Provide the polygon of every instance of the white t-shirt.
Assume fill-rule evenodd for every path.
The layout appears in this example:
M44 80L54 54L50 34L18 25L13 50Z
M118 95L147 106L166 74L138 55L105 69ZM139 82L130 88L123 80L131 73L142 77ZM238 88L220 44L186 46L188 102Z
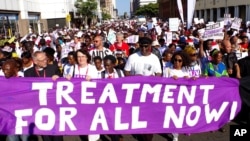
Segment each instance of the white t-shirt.
M93 63L93 58L97 56L99 56L103 59L106 55L112 55L112 54L111 50L104 47L103 46L103 50L99 50L95 48L96 49L90 50L89 54L91 55L92 61Z
M101 72L105 70L103 67L102 70L97 70L97 78L101 78Z
M167 75L163 76L166 77L170 78L174 76L177 76L178 78L182 78L186 76L189 76L189 74L186 68L182 68L181 70L178 70L171 68L170 69L166 70L168 69L164 70L169 72L163 73Z
M126 63L124 70L126 71L130 71L130 74L133 75L139 75L148 76L155 75L155 73L162 73L162 71L161 67L160 62L157 56L152 53L148 56L143 56L140 52L136 52L138 53L135 53L130 56L129 57Z
M201 64L200 66L201 63L197 61L196 61L192 63L190 67L187 68L187 70L189 74L188 76L191 77L200 77L201 73Z
M77 63L75 66L75 69L74 66L71 67L69 73L72 77L77 78L86 78L86 76L89 76L93 79L99 78L97 77L97 73L98 75L96 67L90 64L89 63L86 67L82 68L79 67Z

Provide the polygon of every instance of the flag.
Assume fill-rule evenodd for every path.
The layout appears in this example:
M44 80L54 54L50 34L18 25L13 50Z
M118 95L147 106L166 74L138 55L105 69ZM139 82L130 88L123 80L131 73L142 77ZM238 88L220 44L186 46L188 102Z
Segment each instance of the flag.
M179 12L182 22L183 24L184 22L183 10L182 1L181 0L177 0L177 3Z

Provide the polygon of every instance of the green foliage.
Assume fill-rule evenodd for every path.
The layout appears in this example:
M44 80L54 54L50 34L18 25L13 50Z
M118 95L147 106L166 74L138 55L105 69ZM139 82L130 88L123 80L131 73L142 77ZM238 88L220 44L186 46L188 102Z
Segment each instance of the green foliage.
M76 0L75 4L74 4L77 9L77 12L81 14L84 17L92 18L92 17L96 16L97 3L96 0L88 0L85 2L84 2L81 0Z
M157 3L152 4L154 3L152 3L147 4L149 5L145 5L136 10L135 15L139 15L137 16L142 15L148 17L154 17L158 16L159 10L159 4Z
M111 15L105 12L102 12L102 20L107 20L111 19Z

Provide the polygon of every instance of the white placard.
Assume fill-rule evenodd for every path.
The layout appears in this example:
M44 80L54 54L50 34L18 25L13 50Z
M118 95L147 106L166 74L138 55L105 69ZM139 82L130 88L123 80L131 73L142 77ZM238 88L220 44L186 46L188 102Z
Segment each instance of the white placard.
M239 31L241 25L242 19L238 18L235 17L232 23L231 28L231 29L235 29L235 30Z
M127 37L126 41L127 39L127 43L137 43L139 40L139 35L132 35L128 37Z
M223 33L224 25L224 21L216 23L209 25L207 25L205 29L204 35L202 36L203 40L212 39L218 39L222 40L224 37L224 31Z
M169 18L169 27L170 31L178 31L179 27L179 23L180 25L179 20L178 18Z

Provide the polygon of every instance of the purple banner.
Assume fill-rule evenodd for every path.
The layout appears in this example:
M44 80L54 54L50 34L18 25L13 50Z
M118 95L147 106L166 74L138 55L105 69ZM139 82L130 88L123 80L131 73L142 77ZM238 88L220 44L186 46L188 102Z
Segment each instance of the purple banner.
M180 79L176 80L157 77L145 77L140 76L136 77L129 77L117 79L84 81L80 79L72 79L70 82L62 78L57 81L52 81L51 79L35 78L12 78L10 79L0 78L0 106L0 134L37 134L60 135L104 134L170 133L195 133L216 130L234 118L241 108L241 101L238 88L239 83L236 79L224 78L201 78L196 80L188 79Z

